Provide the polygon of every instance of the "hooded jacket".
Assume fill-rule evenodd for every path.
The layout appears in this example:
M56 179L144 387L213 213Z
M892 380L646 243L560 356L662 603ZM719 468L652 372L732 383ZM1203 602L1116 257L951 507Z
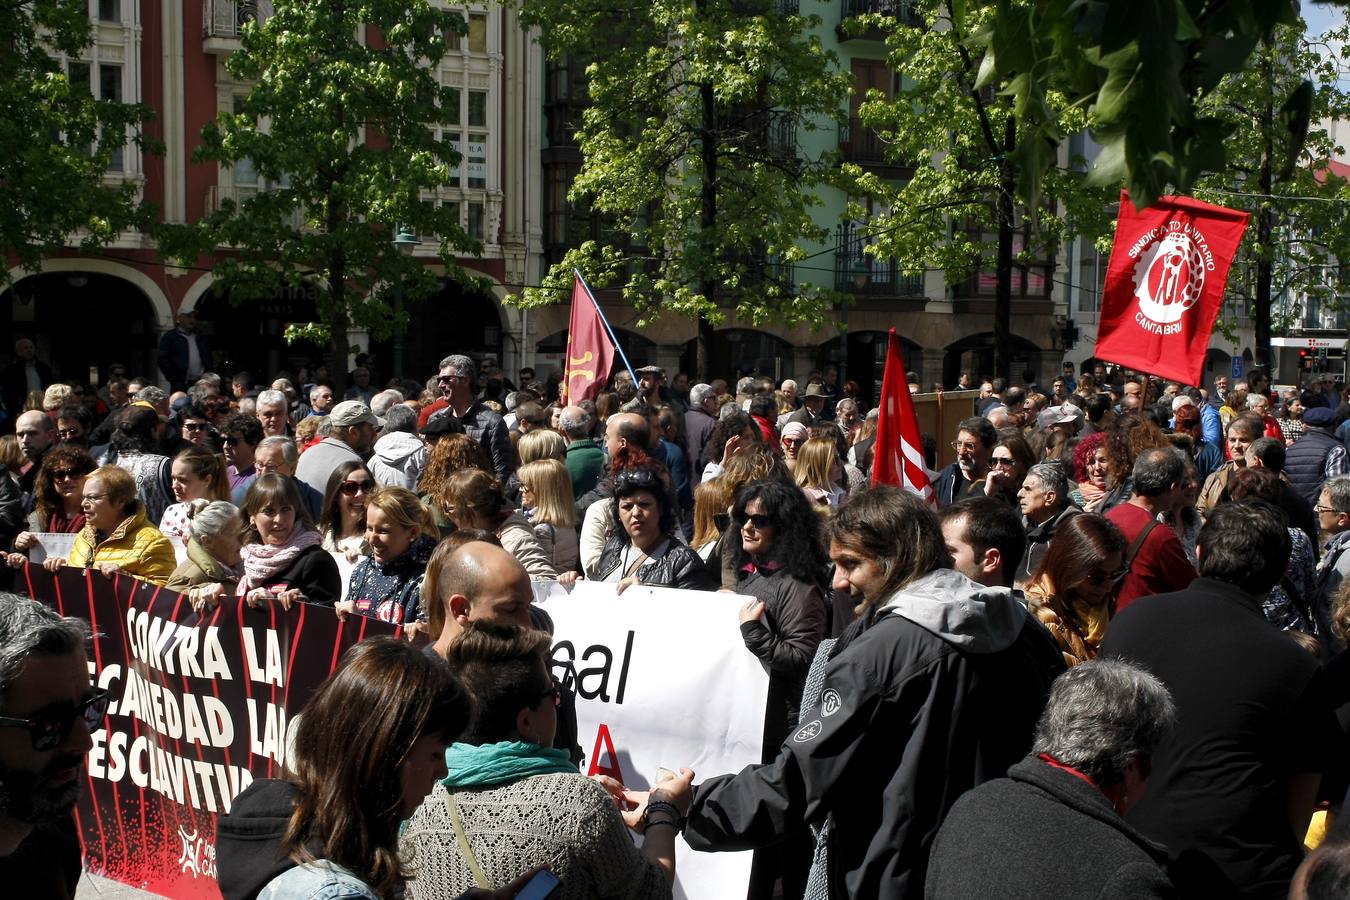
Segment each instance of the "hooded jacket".
M830 897L922 898L929 850L945 814L964 791L1002 775L1030 750L1033 730L1054 677L1066 668L1053 642L1008 588L986 588L953 571L942 568L911 582L856 624L834 649L818 704L807 721L785 740L775 762L706 781L695 792L684 837L695 850L739 850L765 846L808 824L830 820L829 875Z
M402 487L415 491L427 458L427 450L422 441L415 435L403 432L393 432L382 436L374 442L373 455L367 464L372 476L380 485Z

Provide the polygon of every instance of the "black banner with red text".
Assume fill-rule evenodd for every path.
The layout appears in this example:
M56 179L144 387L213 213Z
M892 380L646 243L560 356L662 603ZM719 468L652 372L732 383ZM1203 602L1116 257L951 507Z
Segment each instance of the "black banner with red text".
M364 637L394 633L394 627L362 616L340 622L330 608L301 604L253 609L234 598L226 598L218 608L199 615L182 595L123 575L107 578L95 572L65 567L57 576L31 565L21 574L20 588L65 615L88 620L95 636L89 654L93 683L111 692L112 703L87 758L86 786L76 811L88 870L178 900L219 900L215 868L215 819L253 779L280 776L298 713L347 648Z

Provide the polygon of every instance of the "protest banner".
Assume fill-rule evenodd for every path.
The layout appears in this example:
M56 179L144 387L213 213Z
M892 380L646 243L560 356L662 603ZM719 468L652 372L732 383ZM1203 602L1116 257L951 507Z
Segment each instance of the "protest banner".
M608 774L635 790L649 789L659 767L676 771L682 766L695 770L699 779L732 772L760 762L768 677L759 660L745 647L738 625L738 611L747 598L738 595L635 586L618 595L611 584L581 581L569 593L557 585L536 585L536 595L555 623L553 650L554 675L575 689L579 742L586 756L582 772ZM703 900L744 900L748 887L751 853L696 853L680 839L677 844L675 897Z
M30 563L21 574L20 586L64 615L88 620L94 634L89 662L93 682L113 695L104 725L92 734L94 745L87 757L86 786L75 814L89 871L178 900L220 900L215 871L215 819L253 779L280 775L298 713L347 648L364 637L394 633L394 627L362 616L341 623L329 608L297 603L288 611L275 604L256 610L229 596L217 608L199 616L182 595L123 575L108 578L82 569L64 568L54 575Z

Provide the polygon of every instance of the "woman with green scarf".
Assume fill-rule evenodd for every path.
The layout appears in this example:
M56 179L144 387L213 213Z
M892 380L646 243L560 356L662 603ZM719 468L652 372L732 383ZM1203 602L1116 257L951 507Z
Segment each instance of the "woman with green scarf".
M693 772L687 770L659 784L645 805L631 809L618 785L604 786L581 775L565 751L551 749L557 722L558 687L547 666L550 638L546 632L472 622L449 649L448 660L475 700L476 715L468 737L452 745L446 755L448 773L406 824L401 851L409 873L408 895L411 900L446 900L474 887L492 890L507 884L524 867L545 863L562 882L550 900L672 897L675 836L691 801ZM633 843L628 829L645 834L641 851Z

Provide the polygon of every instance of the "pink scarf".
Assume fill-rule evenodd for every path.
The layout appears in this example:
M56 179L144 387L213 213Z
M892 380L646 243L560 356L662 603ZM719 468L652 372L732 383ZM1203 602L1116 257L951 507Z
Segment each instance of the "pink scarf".
M241 555L248 584L253 587L260 586L286 569L306 550L321 543L319 534L297 523L284 545L274 546L263 543L249 543L241 548Z

